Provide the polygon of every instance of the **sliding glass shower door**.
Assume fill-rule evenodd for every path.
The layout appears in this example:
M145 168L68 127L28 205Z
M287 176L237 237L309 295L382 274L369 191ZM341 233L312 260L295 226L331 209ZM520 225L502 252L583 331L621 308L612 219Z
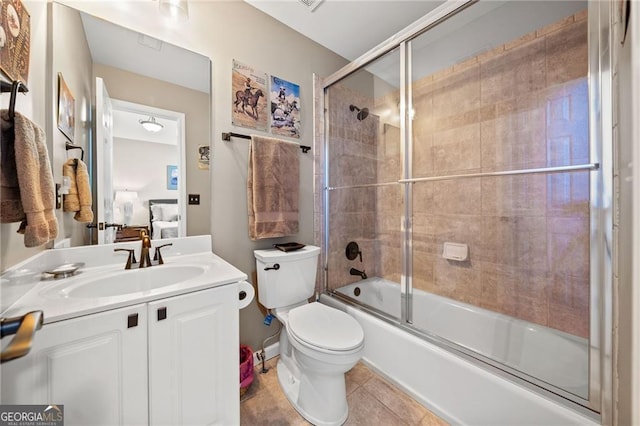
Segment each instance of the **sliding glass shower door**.
M447 4L397 38L397 45L382 45L380 54L350 66L325 86L326 175L325 200L327 290L340 294L412 332L477 363L510 373L523 383L599 412L600 405L603 318L599 310L610 264L604 245L609 222L610 190L606 181L612 166L603 152L600 103L601 46L592 34L607 19L605 14L590 15L587 1L529 1L507 2L481 1L458 6Z
M402 175L399 106L396 94L399 88L400 78L398 70L399 50L395 49L325 90L328 171L327 194L328 207L327 214L328 229L327 276L328 289L338 291L372 308L396 318L400 318L401 248L400 222L403 211L402 187L398 182ZM390 291L370 290L383 279ZM395 98L393 106L388 109L385 101Z
M588 46L586 3L579 2L481 2L455 15L441 25L408 42L410 96L408 101L412 159L411 195L413 287L412 325L448 340L493 362L506 366L584 399L589 395L590 204L590 174L593 169L589 147Z

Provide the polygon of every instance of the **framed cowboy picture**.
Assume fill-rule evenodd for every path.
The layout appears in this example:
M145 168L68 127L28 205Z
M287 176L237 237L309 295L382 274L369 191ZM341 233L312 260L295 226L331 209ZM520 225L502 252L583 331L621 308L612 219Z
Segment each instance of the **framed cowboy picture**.
M232 125L239 126L263 130L267 130L267 123L268 119L267 112L267 77L266 73L256 70L251 66L243 64L233 59L232 82Z

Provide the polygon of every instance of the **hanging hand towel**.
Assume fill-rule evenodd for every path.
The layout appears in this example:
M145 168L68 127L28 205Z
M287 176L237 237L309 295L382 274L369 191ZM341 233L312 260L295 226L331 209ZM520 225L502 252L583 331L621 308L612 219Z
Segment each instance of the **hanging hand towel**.
M299 180L299 144L277 139L253 135L250 144L249 162L247 184L249 227L249 235L252 240L285 236L297 234L299 229L298 214Z
M2 210L0 217L2 222L22 221L18 232L23 233L26 247L36 247L56 238L58 231L58 224L54 213L55 201L55 192L44 132L40 127L19 113L15 112L14 119L10 118L7 110L2 110L0 114L0 123L2 143L2 197ZM9 196L6 203L4 198L5 194ZM15 189L16 181L18 185L17 193Z
M74 219L80 222L93 222L92 203L88 171L85 163L79 159L74 158L66 161L63 167L63 176L69 177L70 183L69 193L63 196L63 211L68 212L76 212Z
M75 173L76 159L71 158L67 160L63 165L63 176L69 178L69 188L68 193L63 195L63 212L78 212L80 209L80 204L76 180L76 171Z

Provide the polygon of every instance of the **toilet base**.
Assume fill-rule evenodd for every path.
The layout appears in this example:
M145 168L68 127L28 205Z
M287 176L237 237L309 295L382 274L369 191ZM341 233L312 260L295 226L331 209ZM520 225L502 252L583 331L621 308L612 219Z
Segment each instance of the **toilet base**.
M281 356L276 368L280 386L291 404L301 416L314 425L319 426L330 426L341 425L347 420L348 414L348 407L345 403L344 413L331 421L323 420L319 419L302 408L299 404L301 381L301 377L296 368L288 365L291 359Z

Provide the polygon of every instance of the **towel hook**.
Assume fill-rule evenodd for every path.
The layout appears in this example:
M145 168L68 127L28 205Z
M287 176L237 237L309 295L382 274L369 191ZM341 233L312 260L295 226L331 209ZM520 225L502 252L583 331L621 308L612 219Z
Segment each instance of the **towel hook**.
M15 116L15 106L17 95L17 94L20 90L21 85L22 87L22 82L15 80L12 84L11 91L9 107L8 112L10 119L13 119Z
M84 161L84 149L80 146L75 145L70 143L71 142L66 142L65 147L66 151L71 150L77 149L81 150L81 161Z

